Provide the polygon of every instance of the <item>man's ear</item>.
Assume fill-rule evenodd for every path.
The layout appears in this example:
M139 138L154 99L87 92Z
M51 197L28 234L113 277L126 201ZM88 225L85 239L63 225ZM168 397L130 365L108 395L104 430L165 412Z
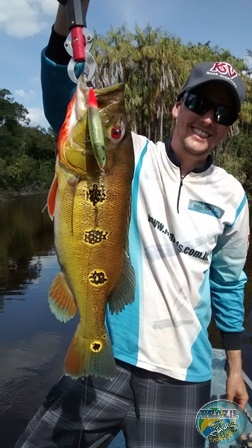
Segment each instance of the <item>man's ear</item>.
M175 120L178 116L181 105L181 101L179 101L175 103L172 109L172 115L174 119L175 117Z

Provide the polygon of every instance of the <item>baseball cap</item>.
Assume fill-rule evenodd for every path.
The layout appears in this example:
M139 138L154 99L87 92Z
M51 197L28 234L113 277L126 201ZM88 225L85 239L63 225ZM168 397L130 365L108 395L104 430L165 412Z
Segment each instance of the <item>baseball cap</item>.
M242 102L244 101L246 91L245 86L241 78L235 69L230 63L224 62L201 62L194 66L178 97L179 100L186 91L190 91L199 86L209 82L217 81L222 83L229 87L234 96L238 112L240 111Z

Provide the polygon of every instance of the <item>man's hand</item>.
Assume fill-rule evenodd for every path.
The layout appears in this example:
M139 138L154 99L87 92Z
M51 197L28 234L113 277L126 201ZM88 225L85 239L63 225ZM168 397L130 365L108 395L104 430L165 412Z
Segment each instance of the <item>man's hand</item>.
M226 394L226 399L234 402L241 406L244 410L249 398L244 380L242 374L242 365L241 350L226 350L227 363L228 367L227 368Z
M66 3L67 5L67 0L58 0L59 5L54 25L54 28L55 32L59 34L67 37L69 33L69 24L67 18L67 7L65 8ZM86 17L87 11L89 4L89 0L81 0L82 9L83 15L83 17Z

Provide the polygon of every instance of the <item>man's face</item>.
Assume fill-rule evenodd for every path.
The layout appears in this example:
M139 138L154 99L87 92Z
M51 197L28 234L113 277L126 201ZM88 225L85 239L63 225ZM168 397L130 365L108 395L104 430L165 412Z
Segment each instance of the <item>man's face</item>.
M207 157L214 147L216 147L220 142L228 133L229 127L219 124L214 121L214 110L212 109L208 111L203 115L199 115L189 110L182 100L175 104L172 110L172 115L176 120L176 124L172 140L172 146L175 151L186 153L191 156L195 156L203 160ZM202 95L209 100L219 105L235 108L233 95L227 87L217 82L211 82L197 89L197 93Z

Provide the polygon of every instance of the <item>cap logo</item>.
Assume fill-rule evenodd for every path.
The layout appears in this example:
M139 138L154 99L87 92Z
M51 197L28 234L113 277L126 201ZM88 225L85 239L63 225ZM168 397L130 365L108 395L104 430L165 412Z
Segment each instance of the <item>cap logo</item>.
M224 62L216 62L210 70L211 72L218 73L221 75L227 75L232 79L239 75L237 73L235 70L232 66L231 64Z

